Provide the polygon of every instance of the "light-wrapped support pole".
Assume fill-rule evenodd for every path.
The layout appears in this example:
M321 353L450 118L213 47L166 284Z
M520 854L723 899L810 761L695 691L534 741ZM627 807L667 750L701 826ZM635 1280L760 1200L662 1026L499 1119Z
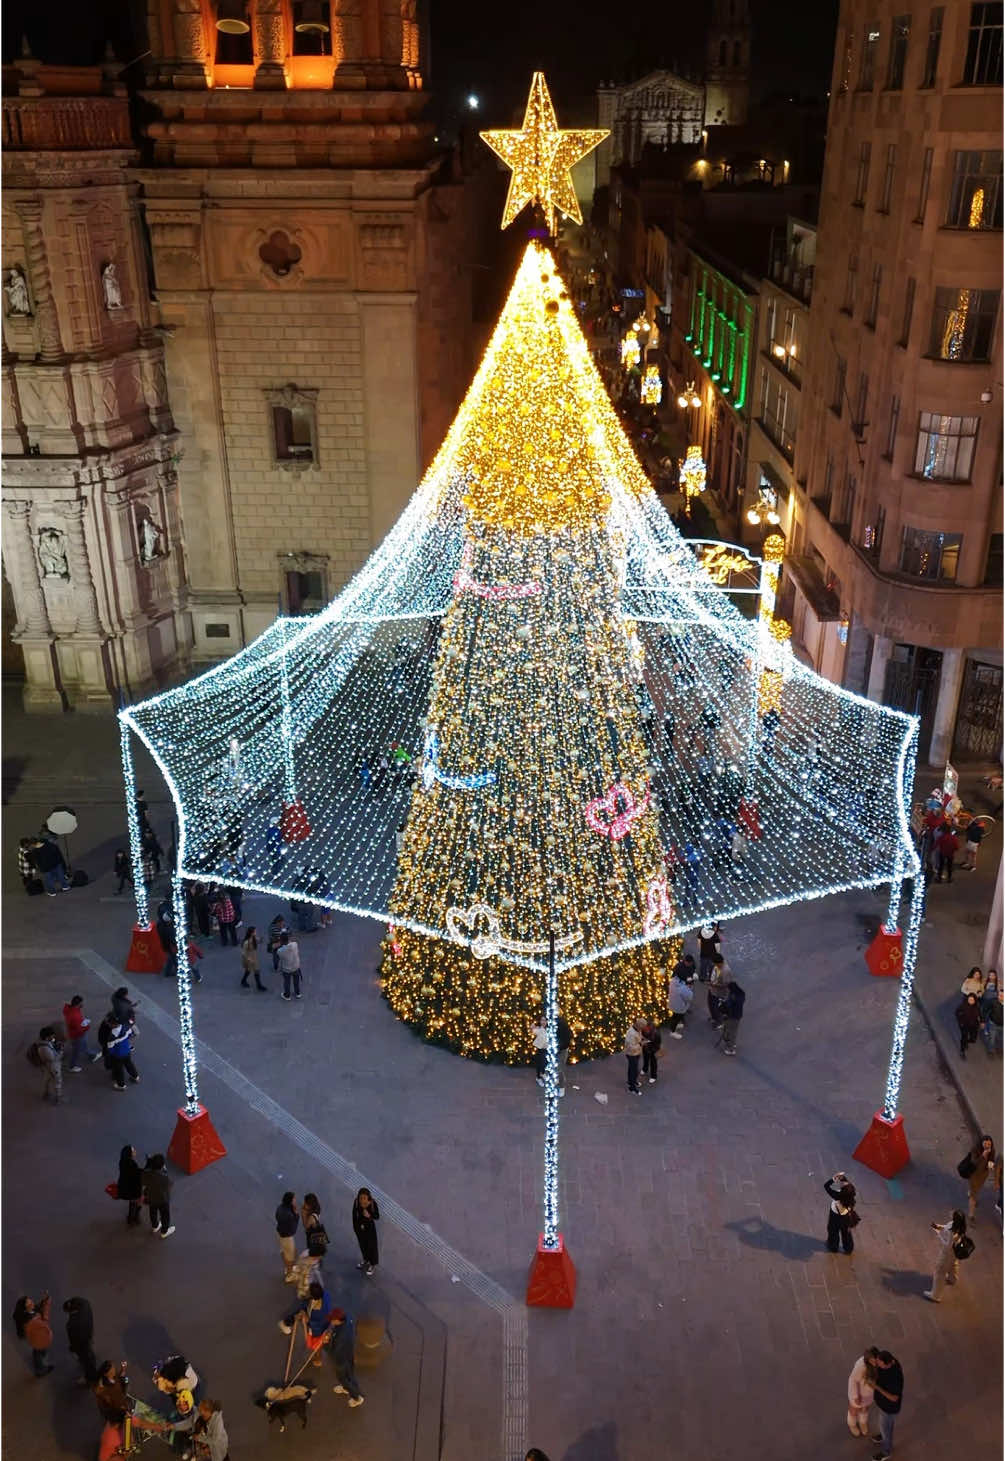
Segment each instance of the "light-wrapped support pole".
M545 1017L547 1037L545 1076L545 1122L543 1212L543 1231L539 1236L537 1249L529 1274L526 1301L529 1306L571 1308L575 1302L576 1270L566 1250L558 1227L559 1157L558 987L555 960L555 935L553 930L549 936L549 956L545 990Z

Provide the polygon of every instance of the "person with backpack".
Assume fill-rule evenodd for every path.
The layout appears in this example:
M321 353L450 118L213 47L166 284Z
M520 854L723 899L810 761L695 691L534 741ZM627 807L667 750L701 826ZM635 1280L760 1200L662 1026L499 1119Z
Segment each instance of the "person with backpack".
M840 1246L845 1254L851 1254L854 1249L853 1229L860 1220L855 1208L856 1198L856 1189L843 1172L838 1172L824 1184L824 1188L831 1200L828 1213L827 1247L830 1252L837 1253Z
M113 1013L105 1047L107 1059L113 1078L115 1089L122 1092L125 1088L125 1074L129 1075L131 1083L139 1083L140 1078L132 1058L131 1025L120 1020Z
M932 1302L941 1302L942 1289L946 1285L953 1285L957 1282L959 1262L972 1254L975 1245L967 1234L967 1221L962 1211L954 1209L949 1222L943 1223L932 1222L931 1227L938 1235L939 1248L930 1289L924 1292L924 1297Z
M721 1004L722 1018L721 1044L723 1055L736 1056L736 1043L739 1025L743 1017L745 998L745 990L731 977Z
M976 1222L976 1206L982 1189L988 1180L988 1174L995 1164L995 1147L990 1135L984 1134L959 1163L957 1170L960 1177L967 1181L969 1192L968 1218L971 1223Z
M87 1034L91 1022L83 1013L83 996L76 995L62 1008L67 1038L70 1044L70 1073L78 1073L82 1071L81 1059L86 1058L90 1063L100 1059L100 1052L90 1052L87 1042Z
M55 1029L49 1025L40 1029L37 1041L30 1046L28 1052L28 1061L44 1072L42 1099L58 1105L63 1101L62 1088L62 1044L58 1041Z

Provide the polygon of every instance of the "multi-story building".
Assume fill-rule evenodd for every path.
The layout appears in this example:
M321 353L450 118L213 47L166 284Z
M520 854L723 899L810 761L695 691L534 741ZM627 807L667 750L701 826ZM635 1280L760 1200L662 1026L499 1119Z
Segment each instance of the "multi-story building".
M1001 293L1002 271L1002 4L956 0L909 14L878 0L843 0L833 80L812 303L812 350L804 383L794 465L805 543L798 546L840 608L844 654L821 666L850 688L922 715L922 752L934 765L961 756L998 757L1001 745L1002 481Z
M318 609L347 581L396 519L449 425L469 366L470 288L463 189L436 147L426 108L415 0L147 0L143 88L134 105L143 130L132 136L126 96L65 99L82 85L83 69L23 63L5 78L4 234L5 462L9 503L3 555L31 704L104 703L241 648L276 616Z

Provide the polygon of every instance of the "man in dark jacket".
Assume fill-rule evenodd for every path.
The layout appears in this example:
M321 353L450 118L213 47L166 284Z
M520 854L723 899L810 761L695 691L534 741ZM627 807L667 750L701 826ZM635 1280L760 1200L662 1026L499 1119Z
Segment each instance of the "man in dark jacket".
M736 1041L739 1024L743 1016L745 992L733 979L729 985L722 1004L723 1021L722 1026L722 1048L725 1055L736 1056Z
M42 880L46 893L50 896L55 896L57 892L69 890L70 884L67 878L64 858L56 843L47 839L42 839L31 848L30 856Z
M93 1344L93 1315L90 1303L82 1297L71 1297L64 1302L63 1309L67 1315L66 1326L67 1341L70 1351L78 1360L83 1370L79 1383L86 1385L93 1385L99 1376Z
M275 1213L276 1229L286 1275L292 1271L296 1258L295 1236L300 1220L294 1193L289 1191L283 1194L282 1200Z
M352 1409L364 1403L354 1372L354 1349L355 1327L354 1319L340 1308L334 1308L331 1314L332 1337L330 1347L336 1371L336 1383L333 1389L335 1394L349 1394L348 1404Z

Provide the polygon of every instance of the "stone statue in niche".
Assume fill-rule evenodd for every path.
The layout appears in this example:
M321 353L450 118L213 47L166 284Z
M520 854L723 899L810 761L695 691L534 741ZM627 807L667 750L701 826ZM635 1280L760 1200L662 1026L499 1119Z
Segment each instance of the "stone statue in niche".
M9 316L27 316L31 315L31 309L26 279L23 270L18 266L14 266L8 271L6 280L3 287L7 300L7 312Z
M70 578L64 535L61 530L51 527L44 527L37 532L38 554L43 578L57 578L68 582Z
M148 514L139 522L140 559L142 563L147 564L159 557L164 556L165 550L163 543L163 531Z
M123 304L120 286L117 276L116 266L113 261L109 261L103 268L101 272L101 279L105 305L109 312L123 309Z

